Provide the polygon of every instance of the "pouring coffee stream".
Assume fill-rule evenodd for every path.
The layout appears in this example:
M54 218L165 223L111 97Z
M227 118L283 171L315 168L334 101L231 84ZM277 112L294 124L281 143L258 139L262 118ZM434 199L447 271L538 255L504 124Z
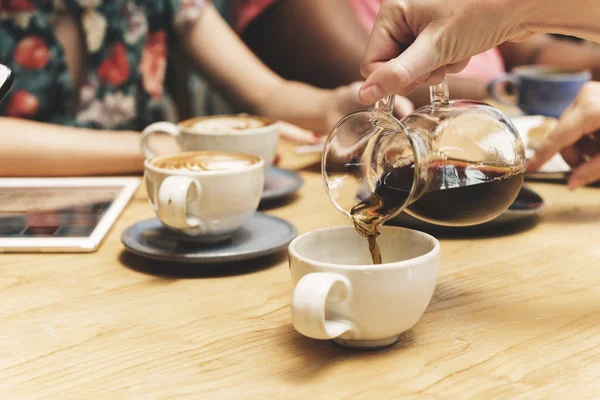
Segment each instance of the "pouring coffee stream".
M495 218L507 209L516 197L523 182L525 166L525 153L523 144L515 128L504 114L487 104L473 101L449 101L448 87L446 81L430 89L431 103L417 110L400 121L393 116L394 96L389 97L377 103L374 109L351 114L342 119L331 132L326 142L322 162L323 179L331 201L338 209L352 220L357 231L368 239L373 262L381 262L376 241L379 226L404 211L415 217L437 225L456 226L476 225Z

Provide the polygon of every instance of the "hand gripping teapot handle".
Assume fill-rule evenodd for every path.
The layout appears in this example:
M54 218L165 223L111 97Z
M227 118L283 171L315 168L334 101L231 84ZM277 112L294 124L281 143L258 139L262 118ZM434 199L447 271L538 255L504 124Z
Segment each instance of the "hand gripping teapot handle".
M376 111L378 111L382 112L386 114L393 115L394 110L395 96L396 95L391 95L389 96L384 98L375 103L374 107Z
M450 106L449 89L448 83L446 78L438 85L430 86L430 106L433 108L446 107Z

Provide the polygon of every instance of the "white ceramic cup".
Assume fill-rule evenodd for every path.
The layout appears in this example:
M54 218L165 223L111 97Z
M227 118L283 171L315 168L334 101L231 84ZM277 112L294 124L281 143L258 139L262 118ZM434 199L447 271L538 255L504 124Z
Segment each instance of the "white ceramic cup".
M412 328L424 313L432 297L436 284L440 259L440 244L434 237L418 231L395 227L382 227L378 240L384 264L372 265L366 239L358 234L352 226L323 229L307 233L296 238L289 246L289 257L291 277L295 287L291 306L293 327L300 333L314 339L333 339L342 346L356 348L378 348L391 345L396 342L400 334Z
M236 152L254 155L264 160L266 169L271 166L276 155L279 135L279 125L263 118L244 115L231 115L229 116L220 116L200 117L181 122L177 125L169 122L160 122L152 124L145 128L141 137L141 146L143 154L147 157L152 157L156 154L151 150L148 142L151 135L157 132L166 133L176 138L183 151L215 151ZM264 126L249 128L250 129L231 128L231 121L234 125L236 119L250 119L263 122ZM211 124L211 129L203 130L200 125L206 122L216 122L227 119L230 123L224 123L221 129L215 128L215 123Z
M171 170L158 167L153 163L174 155L152 157L145 161L145 171L144 178L149 200L161 222L171 230L206 241L217 241L225 239L242 226L257 210L262 194L264 183L264 161L255 156L243 155L253 159L254 163L238 169L209 171ZM184 156L195 153L200 154L205 152L187 152L175 156ZM222 152L209 152L213 154L231 154Z

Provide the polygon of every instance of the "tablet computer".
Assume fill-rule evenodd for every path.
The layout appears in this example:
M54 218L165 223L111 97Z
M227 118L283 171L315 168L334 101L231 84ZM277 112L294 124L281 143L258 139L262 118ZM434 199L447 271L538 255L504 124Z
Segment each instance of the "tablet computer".
M0 180L0 252L91 252L96 250L111 227L132 197L139 185L139 179L135 178L5 178Z

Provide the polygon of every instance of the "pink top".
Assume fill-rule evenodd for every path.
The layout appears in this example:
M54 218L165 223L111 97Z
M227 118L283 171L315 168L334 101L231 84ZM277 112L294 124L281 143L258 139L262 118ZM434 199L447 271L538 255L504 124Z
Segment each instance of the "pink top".
M239 33L243 32L251 22L259 16L278 0L233 0L232 3L231 13L232 19L232 24L235 30Z
M473 57L468 65L458 76L469 77L481 80L487 83L494 78L505 71L505 67L501 53L496 47L490 50ZM242 32L251 22L269 7L278 0L234 0L233 13L233 25L238 32ZM348 0L354 8L358 18L369 32L372 28L378 11L383 1L384 0Z

